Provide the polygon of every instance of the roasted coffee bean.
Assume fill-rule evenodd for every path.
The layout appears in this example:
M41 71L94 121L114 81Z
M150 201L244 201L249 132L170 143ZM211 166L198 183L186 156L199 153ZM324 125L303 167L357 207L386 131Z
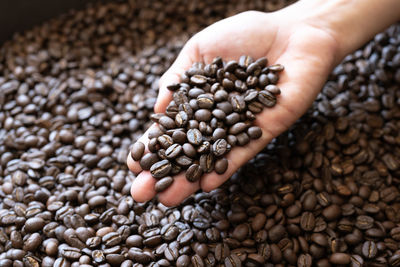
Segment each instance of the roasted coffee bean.
M214 166L215 162L213 154L209 153L208 154L204 154L200 156L199 163L199 164L201 168L204 173L209 173L213 171L214 170Z
M145 170L150 170L151 166L157 162L158 161L158 157L157 154L153 153L147 153L140 159L139 163L142 169Z
M225 258L224 262L224 266L237 267L242 266L242 262L236 254L231 254L230 256Z
M161 192L168 188L173 182L174 181L172 177L168 176L163 178L162 178L158 181L156 183L154 188L156 192Z
M256 126L252 126L247 129L247 133L250 138L253 139L257 139L261 137L262 136L262 132L261 128Z
M258 101L264 105L266 107L271 107L275 106L276 102L276 96L274 95L269 91L265 90L262 90L258 92L258 98L257 96Z
M168 159L172 159L177 157L181 152L182 150L182 146L178 144L174 144L169 147L168 148L165 152L165 154Z
M366 230L371 228L373 227L374 219L372 217L364 215L361 215L356 218L355 226L360 229L362 230Z
M45 221L41 218L29 218L25 223L25 231L29 233L38 232L36 231L42 230L42 229L45 225Z
M300 221L300 225L303 230L307 231L311 231L314 229L315 225L315 218L313 214L314 213L308 212L304 212L301 217Z
M144 152L145 146L142 142L138 141L136 142L135 142L131 149L130 154L131 152L131 156L135 161L139 161L142 157Z
M188 122L189 118L189 117L185 111L180 111L175 117L175 125L178 127L185 127Z
M369 259L373 258L377 255L378 251L378 249L376 243L373 241L366 241L362 246L362 253L364 257Z
M187 156L183 155L178 157L175 159L175 161L178 165L183 167L187 167L191 165L193 161L192 158L191 158Z
M223 156L227 151L228 149L228 144L226 140L224 139L219 139L215 141L212 148L213 154L217 157Z
M170 173L172 167L171 163L167 160L163 160L153 164L150 169L150 172L154 178L162 178L166 176Z
M195 182L199 180L203 173L203 170L200 165L196 164L193 164L187 169L186 174L186 179L190 182Z
M225 158L219 158L221 159L217 159L214 164L214 169L217 174L224 174L228 167L228 160Z
M351 256L345 253L334 253L330 256L329 260L332 264L345 265L350 264Z
M209 122L211 120L212 116L212 114L210 110L206 109L199 109L194 113L194 117L197 121L202 122L200 121Z
M187 133L187 138L190 144L195 145L200 145L202 141L203 138L201 132L197 129L189 129Z

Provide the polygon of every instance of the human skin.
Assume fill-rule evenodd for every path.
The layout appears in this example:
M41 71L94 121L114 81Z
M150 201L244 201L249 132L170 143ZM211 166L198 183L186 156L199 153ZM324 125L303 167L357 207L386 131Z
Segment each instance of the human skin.
M226 61L237 60L242 55L248 55L254 58L267 57L270 64L280 63L285 67L278 84L281 90L277 105L258 114L254 124L262 128L262 138L252 141L244 147L235 147L227 156L229 167L224 174L218 175L214 172L204 175L198 182L188 182L182 173L177 175L173 184L166 190L158 194L159 201L167 206L177 205L200 188L208 193L222 184L241 166L256 155L275 137L289 128L312 104L331 71L345 56L359 47L383 29L400 19L400 0L332 0L328 1L316 0L303 0L277 12L269 13L249 11L227 18L211 25L195 35L186 43L175 62L160 80L160 91L154 111L161 114L172 99L172 93L166 89L167 85L178 82L181 74L195 62L209 63L218 55ZM132 184L131 193L134 199L139 202L149 201L155 196L154 185L156 181L148 171L143 171L138 163L128 155L127 162L129 169L138 174ZM147 132L140 139L145 145L148 141Z

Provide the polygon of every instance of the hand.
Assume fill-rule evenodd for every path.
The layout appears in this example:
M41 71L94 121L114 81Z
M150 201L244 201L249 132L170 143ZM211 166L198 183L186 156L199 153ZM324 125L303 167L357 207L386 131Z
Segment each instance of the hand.
M160 113L165 111L167 105L172 99L172 93L166 89L167 85L178 82L181 74L195 62L202 62L209 63L217 56L221 56L224 61L233 60L238 60L241 55L249 55L255 59L262 57L268 57L268 65L279 63L285 66L285 70L281 73L278 85L281 89L281 94L275 107L268 109L257 115L255 124L262 128L263 133L261 139L253 140L245 147L235 147L227 156L229 167L223 175L218 175L214 172L204 175L199 182L191 183L187 181L184 174L177 175L173 184L166 190L158 195L159 201L167 206L177 205L200 188L205 191L210 191L216 188L226 181L238 168L252 158L260 151L275 137L290 127L309 107L322 87L327 77L337 60L336 55L338 45L332 34L328 31L309 24L306 19L301 19L291 14L292 10L288 11L283 10L273 13L250 11L222 20L208 27L191 38L184 47L175 62L160 80L160 90L154 112ZM128 156L127 163L131 170L139 174L133 182L131 192L134 199L140 202L151 200L155 196L154 185L156 181L148 171L142 171L138 163ZM147 131L140 140L147 144Z

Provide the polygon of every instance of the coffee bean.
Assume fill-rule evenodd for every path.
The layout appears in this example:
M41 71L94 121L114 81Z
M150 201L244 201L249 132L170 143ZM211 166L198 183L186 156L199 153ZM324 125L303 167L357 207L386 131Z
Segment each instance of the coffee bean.
M262 133L262 132L261 128L256 126L252 126L247 129L247 133L250 138L253 139L257 139L261 137Z
M142 158L144 151L145 147L143 143L139 141L138 141L136 142L135 142L131 149L131 157L136 161L140 160Z
M157 192L161 192L168 188L173 182L174 181L172 177L168 176L163 178L156 182L155 187L155 191Z
M231 99L230 103L231 103L233 111L237 112L241 112L245 110L246 106L246 104L243 96L239 95L234 95Z
M275 225L270 229L268 233L269 235L269 239L274 243L278 242L280 239L284 237L285 233L285 228L281 225Z
M184 155L182 155L175 159L175 161L178 165L183 167L187 167L191 165L193 161L191 158Z
M29 218L25 223L25 231L29 233L38 232L36 231L42 230L45 224L45 221L41 218Z
M322 212L323 216L328 220L333 220L338 218L341 214L341 210L339 206L334 204L325 208Z
M276 103L276 98L270 91L264 90L262 90L258 92L258 98L257 96L258 101L264 105L266 107L273 107Z
M365 230L372 228L374 221L374 219L372 217L364 215L357 216L355 226L360 229Z
M204 173L209 173L213 171L214 169L214 158L213 154L209 153L208 154L204 154L200 156L199 164L201 168Z
M166 149L173 144L173 138L168 135L164 134L160 136L157 139L160 145L165 149Z
M154 178L162 178L166 176L170 173L172 167L171 163L167 160L163 160L153 164L150 169L150 172Z
M373 241L366 241L362 246L362 253L364 256L365 257L369 259L373 258L377 255L378 251L376 243Z
M150 170L151 166L157 162L158 161L158 157L157 154L153 153L147 153L140 159L139 163L142 169L145 170Z
M307 231L311 231L314 229L315 225L315 218L313 214L314 213L308 212L304 212L301 217L300 221L300 225L303 230Z
M223 156L226 153L228 148L228 144L225 139L219 139L214 142L212 150L214 155L217 157Z
M186 141L186 133L182 131L177 130L179 131L174 131L172 135L172 137L173 141L179 144L184 144Z
M302 267L308 267L312 266L312 261L313 263L312 256L309 254L301 254L298 258L297 262L297 266Z
M190 144L195 145L200 145L202 141L202 137L203 139L201 132L197 129L189 129L187 133L187 138Z
M225 173L226 169L227 171L228 165L228 160L225 158L220 158L215 161L214 167L215 171L217 174L221 174Z
M178 144L174 144L169 147L168 148L165 152L165 154L168 159L172 159L177 157L181 152L182 150L182 146Z
M242 262L236 254L231 254L230 256L225 258L224 263L225 266L236 267L242 266Z
M195 111L194 116L195 119L200 122L200 121L209 122L211 119L212 118L212 114L210 110L206 109L197 109L199 110Z
M190 182L195 182L199 180L203 173L203 170L200 165L196 164L193 164L187 169L186 174L186 179Z
M330 256L329 261L333 264L339 264L343 265L350 264L350 255L349 255L345 253L335 253Z

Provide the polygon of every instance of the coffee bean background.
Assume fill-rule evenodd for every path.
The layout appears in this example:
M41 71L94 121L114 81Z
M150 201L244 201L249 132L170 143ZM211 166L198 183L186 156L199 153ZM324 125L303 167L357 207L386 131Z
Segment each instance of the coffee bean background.
M249 9L272 11L289 3L284 1L210 1L188 2L175 1L137 1L92 5L81 11L72 11L14 37L0 47L0 266L280 266L400 266L399 122L400 114L400 25L394 25L348 57L335 69L312 107L299 121L245 165L224 185L209 193L199 192L187 199L178 207L168 208L154 200L145 204L135 203L129 194L131 182L135 177L126 167L125 160L132 144L152 122L150 118L156 97L158 79L173 61L185 41L193 34L216 20ZM160 190L170 182L167 177L159 183Z

